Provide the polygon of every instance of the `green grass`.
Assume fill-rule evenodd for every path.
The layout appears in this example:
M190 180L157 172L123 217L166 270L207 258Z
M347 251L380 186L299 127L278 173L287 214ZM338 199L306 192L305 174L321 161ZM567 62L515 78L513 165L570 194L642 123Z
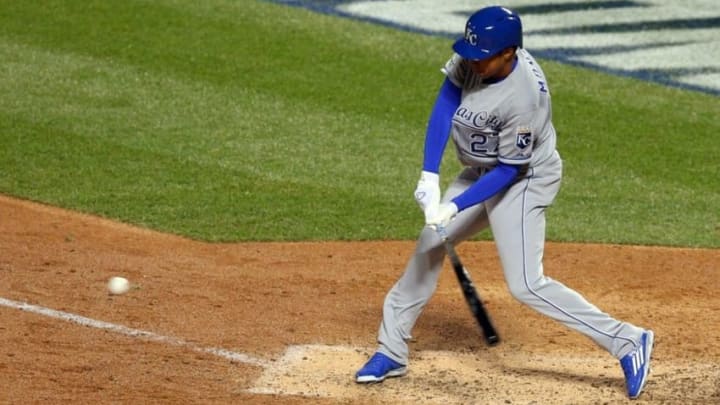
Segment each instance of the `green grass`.
M0 1L0 152L0 192L208 241L415 239L423 220L411 196L422 163L422 144L427 116L442 78L439 69L449 55L449 41L266 3L213 0L194 2L177 0L112 2L71 0L35 2ZM548 238L554 240L720 247L720 147L714 139L720 131L720 98L682 91L544 61L552 88L560 151L565 161L564 186L549 213ZM445 183L456 168L450 146L443 169Z

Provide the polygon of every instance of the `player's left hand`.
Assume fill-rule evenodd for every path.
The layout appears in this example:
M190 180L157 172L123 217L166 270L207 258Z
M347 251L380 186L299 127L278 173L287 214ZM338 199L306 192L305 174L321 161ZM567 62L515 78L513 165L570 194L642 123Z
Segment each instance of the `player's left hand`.
M418 182L417 187L414 193L414 196L421 209L425 215L426 221L436 213L440 203L441 193L439 185L439 175L436 173L422 171L420 180Z
M439 204L438 210L437 210L434 215L426 219L426 224L436 231L438 227L445 228L454 218L458 212L458 207L453 202Z

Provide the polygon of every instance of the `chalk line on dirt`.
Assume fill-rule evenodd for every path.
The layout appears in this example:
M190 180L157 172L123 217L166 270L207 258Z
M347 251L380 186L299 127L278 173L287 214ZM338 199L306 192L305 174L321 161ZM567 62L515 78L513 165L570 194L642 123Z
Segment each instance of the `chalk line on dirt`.
M179 338L161 335L153 332L137 329L130 328L120 325L88 318L80 315L52 309L23 302L15 301L0 297L0 306L3 306L16 309L70 322L81 325L106 330L131 337L139 338L148 341L170 344L176 346L186 347L196 352L207 353L233 361L257 366L266 367L270 364L268 361L245 354L220 348L202 347L191 343Z

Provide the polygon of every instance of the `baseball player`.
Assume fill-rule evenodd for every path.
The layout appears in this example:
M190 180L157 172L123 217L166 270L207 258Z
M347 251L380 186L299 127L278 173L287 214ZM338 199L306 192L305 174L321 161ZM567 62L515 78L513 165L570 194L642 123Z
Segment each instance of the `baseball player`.
M616 319L598 309L579 294L561 283L544 275L542 262L545 238L545 210L553 201L561 186L562 160L556 148L556 133L551 119L552 111L549 85L541 67L529 52L522 48L522 24L518 14L504 7L494 6L480 9L467 20L464 36L453 44L454 53L442 69L445 77L429 119L425 140L423 166L414 196L424 212L426 224L403 274L385 297L377 351L355 375L357 383L371 383L406 374L409 356L408 344L413 326L435 289L446 252L436 229L444 227L451 242L458 243L490 226L510 293L518 300L539 312L587 336L619 360L625 376L627 392L630 398L638 398L648 377L653 339L653 332ZM451 136L458 157L464 168L451 183L442 198L439 186L439 168L446 145Z

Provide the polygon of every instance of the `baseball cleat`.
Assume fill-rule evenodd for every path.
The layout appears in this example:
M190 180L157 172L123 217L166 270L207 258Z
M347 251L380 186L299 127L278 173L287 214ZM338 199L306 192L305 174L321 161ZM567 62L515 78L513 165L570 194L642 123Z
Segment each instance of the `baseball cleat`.
M647 380L650 370L650 362L654 339L654 335L652 331L645 331L641 337L641 341L637 348L623 357L620 361L625 377L628 396L632 399L638 398L642 391Z
M376 352L356 374L356 383L378 383L389 377L397 377L405 375L408 372L406 366L396 362L380 352Z

